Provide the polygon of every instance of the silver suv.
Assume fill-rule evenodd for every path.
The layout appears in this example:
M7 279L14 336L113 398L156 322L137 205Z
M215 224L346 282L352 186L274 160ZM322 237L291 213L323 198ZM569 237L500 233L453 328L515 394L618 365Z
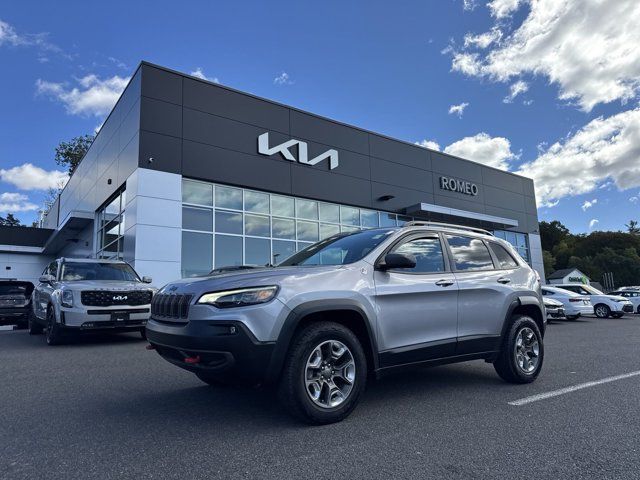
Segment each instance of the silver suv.
M33 292L32 303L33 307L28 322L30 334L39 334L46 328L46 340L49 345L59 344L67 335L83 332L104 330L117 331L140 331L144 337L146 323L149 317L151 300L156 289L148 285L152 280L147 277L141 279L129 264L123 261L61 258L50 263L44 270Z
M540 372L544 357L543 336L547 324L538 276L507 242L497 239L487 231L437 223L412 222L401 228L380 228L336 235L309 246L275 266L231 271L173 282L163 287L153 299L151 317L147 325L147 337L151 345L164 359L195 374L208 384L247 382L255 384L278 383L281 399L293 414L311 423L322 424L342 420L355 408L369 377L377 377L400 368L481 359L492 363L503 380L515 383L533 382Z

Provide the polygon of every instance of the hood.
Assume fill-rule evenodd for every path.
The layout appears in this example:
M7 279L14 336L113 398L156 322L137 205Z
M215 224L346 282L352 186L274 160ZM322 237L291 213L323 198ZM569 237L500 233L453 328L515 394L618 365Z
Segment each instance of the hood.
M310 266L264 267L220 273L203 277L194 277L177 280L166 285L161 289L159 293L184 292L194 292L206 290L211 291L232 288L278 284L286 277L306 276L345 268L349 265L342 266L330 265L328 266Z
M150 285L142 282L122 281L89 280L88 280L82 280L78 281L66 281L58 282L60 286L76 291L85 290L103 290L107 291L138 290L156 290Z
M603 295L603 297L619 302L620 301L630 301L626 298L621 296L613 295Z

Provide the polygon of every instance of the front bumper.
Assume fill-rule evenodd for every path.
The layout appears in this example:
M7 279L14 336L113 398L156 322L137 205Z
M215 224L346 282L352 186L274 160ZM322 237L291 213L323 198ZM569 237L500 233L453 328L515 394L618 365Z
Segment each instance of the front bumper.
M276 342L259 342L242 322L216 320L215 322L204 320L191 321L187 323L176 323L157 320L151 318L147 324L146 333L148 341L165 360L188 371L205 375L213 379L230 380L242 383L257 384L263 383L266 379ZM187 363L186 358L197 359L197 363Z
M546 307L547 317L553 319L564 318L565 316L565 312L564 308L559 307L557 308L550 308Z
M571 316L575 316L590 315L594 314L594 307L590 304L586 305L582 304L578 304L576 305L570 305L565 307L565 311L566 315Z
M137 307L111 307L103 308L95 307L73 308L61 308L60 313L61 324L65 327L85 330L98 329L108 329L129 327L131 329L140 328L145 326L150 316L150 305Z
M614 302L610 307L612 312L619 313L633 313L634 311L633 305L630 303L626 303Z

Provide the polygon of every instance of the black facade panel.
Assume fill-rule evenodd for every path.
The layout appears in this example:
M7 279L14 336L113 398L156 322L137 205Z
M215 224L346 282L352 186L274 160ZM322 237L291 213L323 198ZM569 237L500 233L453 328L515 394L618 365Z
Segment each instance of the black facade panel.
M182 137L182 107L178 105L171 103L150 98L143 97L141 101L142 103L140 123L140 128L147 131L177 137Z
M517 193L524 194L523 182L523 178L504 172L484 167L482 170L483 183L492 186Z
M399 164L373 157L371 159L371 180L378 182L426 192L433 192L432 173L428 171Z
M183 147L183 156L185 160L182 171L183 176L193 178L213 181L280 193L291 194L291 163L247 154L199 143L184 140Z
M140 155L139 166L143 168L149 168L161 171L180 174L182 171L182 139L171 136L163 135L151 132L140 131Z
M447 155L435 152L431 152L432 165L432 169L434 172L434 177L436 176L435 172L456 178L477 183L482 183L481 165L470 161L460 159Z
M376 157L397 163L427 170L431 170L431 159L429 150L420 147L406 144L377 135L369 134L370 156Z
M142 75L141 94L144 96L180 105L182 104L182 86L183 76L165 70L157 68L147 64L143 64L142 69Z
M458 175L453 175L434 172L433 175L433 190L437 196L449 198L453 203L457 200L468 203L469 202L484 205L485 201L485 186L479 182L475 182L467 177L464 172L459 172ZM457 179L465 181L469 181L477 185L477 195L468 195L470 194L456 192L441 188L441 179L443 176L450 179L451 178ZM462 207L453 207L457 209Z
M119 149L121 151L128 146L132 138L138 133L140 126L140 114L141 110L140 103L141 99L139 97L135 103L130 106L129 110L123 117L118 134L119 136Z
M289 134L289 109L254 97L218 87L209 83L188 78L184 78L184 106L190 108L202 111L264 128L267 131L276 131Z
M327 145L332 145L335 147L348 150L366 155L369 155L368 134L363 131L321 118L291 109L290 114L291 134L294 138L313 141Z
M292 194L309 198L331 202L336 202L365 207L371 207L371 184L369 181L343 175L332 174L326 171L322 171L306 165L292 164L291 170L292 186Z
M405 187L386 184L373 181L371 182L372 192L372 207L376 209L388 211L400 211L405 208L420 203L434 203L434 194L410 189ZM386 201L380 198L390 196L394 197Z
M31 247L43 247L51 235L54 231L53 229L28 227L22 227L0 226L0 245L11 245Z
M434 196L434 203L439 206L480 213L486 213L485 203L474 200L468 200L452 195L444 195L437 193ZM472 199L477 197L468 197Z
M483 185L482 189L484 193L485 204L497 207L507 207L510 209L522 212L525 212L525 199L524 195L510 191L486 185Z
M366 155L359 154L349 150L338 150L339 158L339 166L330 173L337 175L345 175L363 179L370 180L371 176L370 157ZM310 160L334 147L317 143L311 141L307 141L308 149L308 156ZM329 160L324 160L313 167L321 171L329 171Z

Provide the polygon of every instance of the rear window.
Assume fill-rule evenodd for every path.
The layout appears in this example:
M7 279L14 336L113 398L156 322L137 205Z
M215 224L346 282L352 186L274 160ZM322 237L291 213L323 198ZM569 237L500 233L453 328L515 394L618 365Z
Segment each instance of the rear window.
M9 283L0 284L0 295L22 295L26 297L30 296L31 292L33 288L31 285L22 283L13 284Z
M467 271L490 270L494 268L492 259L488 249L481 239L463 236L447 235L446 237L453 255L456 270L461 271Z
M518 264L509 252L503 246L493 242L490 243L491 248L498 261L499 268L509 269L510 268L517 268Z

